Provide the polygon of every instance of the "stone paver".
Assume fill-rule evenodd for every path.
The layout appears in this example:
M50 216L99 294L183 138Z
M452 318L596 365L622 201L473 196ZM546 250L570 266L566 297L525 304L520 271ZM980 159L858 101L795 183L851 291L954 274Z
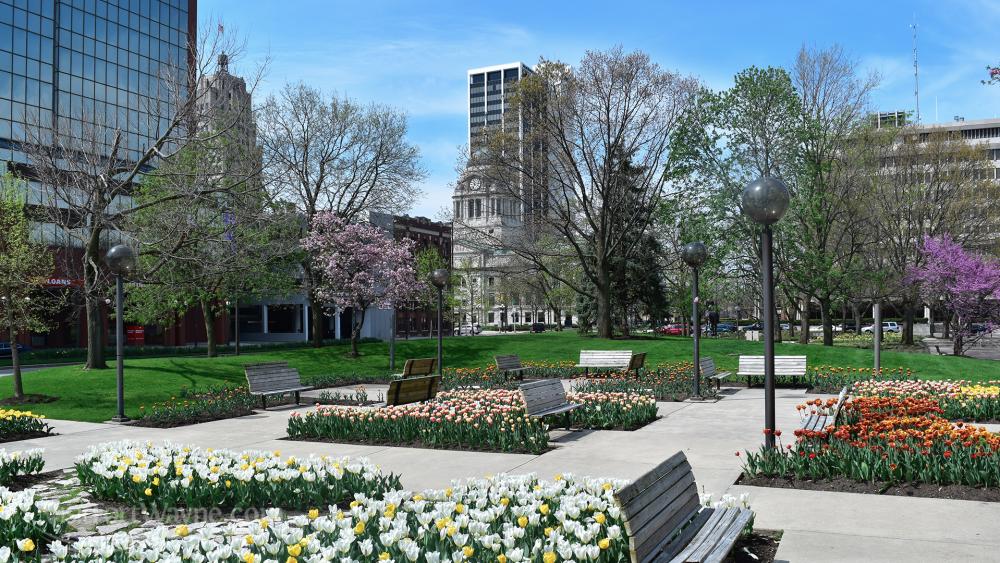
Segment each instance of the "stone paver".
M282 454L317 454L367 456L385 470L401 474L404 485L413 489L447 486L452 480L491 474L534 472L545 478L564 472L633 479L681 449L688 455L701 491L718 494L750 492L758 528L785 530L777 559L787 561L1000 561L1000 534L996 534L1000 513L1000 503L988 503L734 486L740 474L741 460L733 454L761 443L763 422L763 389L740 390L714 403L659 403L660 420L634 432L591 431L553 434L556 447L542 456L294 441L284 440L287 417L296 410L306 411L315 407L278 408L250 416L173 429L157 429L52 421L62 435L3 445L6 449L45 448L46 470L72 467L74 458L92 444L113 440L168 440L216 448L281 450ZM788 441L800 421L794 407L807 397L802 390L777 390L777 426L786 432Z

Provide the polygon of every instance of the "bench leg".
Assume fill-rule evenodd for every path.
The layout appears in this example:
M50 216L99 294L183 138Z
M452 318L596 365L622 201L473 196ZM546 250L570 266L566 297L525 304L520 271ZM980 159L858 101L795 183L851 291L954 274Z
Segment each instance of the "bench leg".
M267 406L266 405L266 395L261 395L261 399L262 409L266 410Z
M721 380L717 378L716 379L717 392L721 391Z
M571 424L570 417L571 411L567 411L564 416L565 416L565 427L568 432L571 428Z
M297 391L294 393L295 397L295 404L298 405L300 404L300 393L301 392Z

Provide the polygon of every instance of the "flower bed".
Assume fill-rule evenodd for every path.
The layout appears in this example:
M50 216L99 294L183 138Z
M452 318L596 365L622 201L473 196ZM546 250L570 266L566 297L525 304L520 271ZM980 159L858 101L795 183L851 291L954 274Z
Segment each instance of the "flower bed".
M341 503L359 494L376 497L400 487L398 476L383 474L365 458L282 458L279 452L214 450L189 447L167 443L161 446L125 441L94 446L76 460L76 468L80 481L99 498L137 506L167 509L181 506L189 508L217 507L248 508L275 507L301 509Z
M20 440L50 435L52 429L46 421L44 416L32 413L29 411L7 410L0 408L0 443Z
M202 392L186 391L168 401L140 407L140 416L136 424L142 426L164 428L168 428L210 421L237 417L252 414L258 399L250 394L246 385L236 387L223 387Z
M492 451L542 453L548 448L548 427L542 420L526 415L522 396L519 391L499 389L468 389L441 392L434 401L373 409L360 409L345 407L321 407L304 415L293 413L288 424L288 435L293 438L401 445L413 445L436 448L466 448ZM570 413L570 424L578 427L631 429L652 421L656 416L655 400L648 396L620 393L583 393L568 395L568 400L583 404Z
M38 500L34 491L30 489L24 491L16 492L0 487L0 556L0 561L14 560L19 561L35 559L40 551L44 550L50 541L58 537L65 531L66 523L57 516L58 502Z
M387 494L384 499L359 498L347 509L321 514L317 511L280 521L275 513L250 524L248 533L227 535L224 529L214 528L193 531L181 525L166 533L153 529L144 540L131 540L122 534L118 542L84 537L71 548L68 557L76 561L128 560L130 555L142 553L147 560L168 560L183 552L204 555L206 560L227 562L277 560L437 562L454 561L538 561L548 563L566 560L615 562L628 560L628 542L613 495L624 481L557 476L553 482L541 481L531 476L502 476L478 479L446 489L414 494L402 491Z
M575 390L582 392L610 392L650 394L660 401L682 401L690 397L693 389L693 365L690 361L671 364L661 364L652 370L641 370L637 372L612 372L590 377L577 384ZM700 388L702 397L717 397L717 392L713 383L703 379Z
M1000 465L997 454L1000 449L1000 436L980 427L952 423L941 415L943 411L934 399L906 397L858 397L844 405L838 425L818 432L795 430L796 444L746 453L744 476L786 477L817 480L845 477L857 481L897 483L921 483L975 487L1000 487Z
M885 381L904 381L913 380L913 373L911 369L900 368L875 370L874 368L865 368L830 366L816 366L808 369L804 382L811 392L837 394L844 386L853 386L860 382L874 381L878 382Z
M983 422L1000 420L1000 381L990 381L982 383L975 383L962 380L915 381L892 380L888 381L863 381L854 385L853 394L857 396L929 398L936 400L945 418Z
M44 461L42 457L42 450L38 449L23 451L17 451L9 453L0 448L0 486L7 486L12 484L17 477L39 473L44 466Z

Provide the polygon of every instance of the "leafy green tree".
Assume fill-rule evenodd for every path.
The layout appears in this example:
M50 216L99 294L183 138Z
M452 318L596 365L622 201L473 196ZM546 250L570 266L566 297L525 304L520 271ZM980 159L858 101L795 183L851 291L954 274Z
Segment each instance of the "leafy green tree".
M0 324L11 345L14 401L24 399L20 354L17 348L17 335L23 331L41 331L47 328L47 305L43 287L44 280L53 273L53 257L45 246L32 242L30 238L30 223L26 213L23 182L8 173L0 179L0 235Z

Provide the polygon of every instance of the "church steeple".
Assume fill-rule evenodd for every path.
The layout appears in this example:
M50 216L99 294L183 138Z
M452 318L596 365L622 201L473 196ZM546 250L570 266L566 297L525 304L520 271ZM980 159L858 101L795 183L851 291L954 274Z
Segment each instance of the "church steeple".
M218 70L219 74L228 74L228 55L223 51L218 57Z

